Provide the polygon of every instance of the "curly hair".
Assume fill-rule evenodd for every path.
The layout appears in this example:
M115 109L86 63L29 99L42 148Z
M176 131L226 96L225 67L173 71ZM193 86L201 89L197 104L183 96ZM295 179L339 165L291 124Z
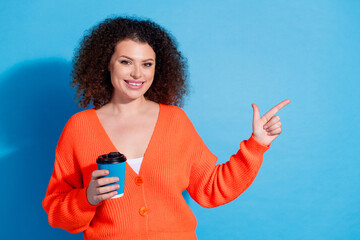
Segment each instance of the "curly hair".
M113 88L108 67L111 58L115 50L116 45L121 41L126 39L149 44L156 54L156 60L154 80L150 88L144 95L146 99L159 103L183 106L183 96L188 93L187 82L187 67L186 60L177 49L177 44L172 36L163 28L152 21L126 17L118 17L116 18L108 18L88 31L80 43L79 47L75 51L73 62L72 81L71 86L76 88L77 95L77 99L80 99L79 103L80 107L85 108L92 103L96 109L110 102L112 96Z

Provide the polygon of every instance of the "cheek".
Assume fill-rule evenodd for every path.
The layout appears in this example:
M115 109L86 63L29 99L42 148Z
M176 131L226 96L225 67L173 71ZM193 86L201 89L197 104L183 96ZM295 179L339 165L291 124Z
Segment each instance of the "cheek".
M114 86L112 87L119 86L120 83L121 85L121 81L126 78L126 76L123 71L120 71L117 70L110 72L110 76L111 84Z
M130 73L129 69L123 68L118 67L120 68L114 68L112 72L111 73L112 77L121 78L128 76Z
M148 79L151 80L149 79L153 80L155 74L155 70L153 69L154 70L149 70L146 74L147 79Z

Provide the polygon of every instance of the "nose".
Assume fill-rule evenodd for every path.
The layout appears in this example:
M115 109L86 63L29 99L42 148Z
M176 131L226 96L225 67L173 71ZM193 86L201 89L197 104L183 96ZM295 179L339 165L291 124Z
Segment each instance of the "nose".
M137 79L141 77L141 70L139 65L138 64L134 64L130 75L131 75L132 78Z

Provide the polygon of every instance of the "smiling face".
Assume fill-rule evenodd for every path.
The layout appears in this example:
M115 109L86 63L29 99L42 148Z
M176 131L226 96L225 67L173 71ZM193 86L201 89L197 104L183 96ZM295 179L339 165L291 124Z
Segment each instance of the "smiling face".
M145 93L150 87L153 81L155 72L155 59L156 55L151 46L146 43L138 42L128 39L126 39L118 43L112 56L109 65L109 69L111 77L111 81L114 88L112 97L112 101L114 100L118 102L127 102L143 98Z

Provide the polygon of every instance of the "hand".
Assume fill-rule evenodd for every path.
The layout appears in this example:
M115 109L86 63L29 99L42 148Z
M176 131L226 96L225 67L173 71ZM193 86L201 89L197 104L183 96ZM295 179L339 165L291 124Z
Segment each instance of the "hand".
M253 135L257 141L264 145L270 145L279 135L282 132L280 118L279 116L274 116L279 110L291 102L289 99L283 101L266 113L260 118L260 114L259 109L256 104L252 104L253 110Z
M107 186L103 186L105 185L117 182L120 180L116 177L112 177L100 178L109 174L108 170L96 170L92 172L91 179L89 185L87 189L87 198L88 202L92 205L96 205L102 201L110 198L118 194L115 190L119 189L120 186L118 184Z

